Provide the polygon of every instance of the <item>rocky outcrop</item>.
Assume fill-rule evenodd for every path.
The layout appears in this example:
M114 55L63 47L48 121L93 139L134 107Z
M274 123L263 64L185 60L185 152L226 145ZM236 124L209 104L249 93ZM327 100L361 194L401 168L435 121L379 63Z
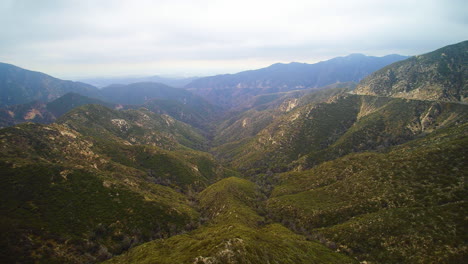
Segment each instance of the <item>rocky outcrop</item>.
M468 102L468 82L466 78L468 75L468 40L460 43L448 46L426 54L412 57L406 60L392 64L372 74L360 82L355 91L356 94L367 95L385 96L412 99L443 101Z

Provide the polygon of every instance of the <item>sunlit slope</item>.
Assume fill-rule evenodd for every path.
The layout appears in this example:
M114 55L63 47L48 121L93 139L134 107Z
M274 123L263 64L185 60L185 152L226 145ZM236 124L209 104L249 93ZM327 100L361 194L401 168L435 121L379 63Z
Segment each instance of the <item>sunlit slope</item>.
M355 261L345 256L332 251L318 243L308 241L302 236L295 234L286 228L278 224L267 224L263 222L264 218L257 213L262 195L257 191L255 183L239 178L231 177L220 181L210 186L201 193L199 199L203 214L206 219L206 224L195 231L165 239L157 240L144 244L106 262L107 263L355 263Z
M331 246L341 248L362 260L374 261L378 263L462 263L467 256L466 199L468 192L466 184L468 133L468 126L465 124L458 127L442 129L429 136L399 146L386 153L367 153L351 154L335 160L323 163L311 170L282 174L268 201L267 209L271 217L295 230L320 240Z
M277 118L268 126L259 132L256 136L225 144L216 148L215 152L221 159L250 174L272 171L285 171L296 168L309 168L328 160L332 160L350 153L371 150L381 150L391 146L398 145L421 136L426 135L441 128L466 122L468 115L468 106L463 104L444 102L436 102L382 97L342 94L329 98L326 102L308 104L297 108Z
M464 41L459 43L447 46L426 54L416 56L394 63L375 72L364 79L358 86L355 91L358 94L385 96L425 100L452 101L467 102L468 94L468 82L467 78L468 72L468 41Z

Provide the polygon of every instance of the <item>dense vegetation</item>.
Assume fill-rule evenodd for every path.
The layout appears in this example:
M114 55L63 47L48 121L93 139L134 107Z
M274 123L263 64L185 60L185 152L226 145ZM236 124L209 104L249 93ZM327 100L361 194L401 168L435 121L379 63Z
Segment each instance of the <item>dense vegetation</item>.
M74 263L93 262L107 258L140 243L157 238L168 237L198 225L200 215L192 206L192 194L218 179L237 174L221 167L209 154L193 150L182 145L186 140L196 144L196 132L185 130L191 128L174 120L135 110L120 112L97 105L89 105L74 110L59 120L63 125L56 124L47 126L30 123L1 130L0 136L2 144L0 164L1 177L2 247L1 258L10 261L70 262ZM139 117L144 117L148 127L134 127ZM150 124L168 128L155 135L156 130ZM188 132L189 140L177 132ZM120 118L118 122L112 122L114 117Z
M468 117L468 106L454 103L422 101L391 98L353 95L342 92L326 100L329 101L314 100L302 106L298 103L296 108L276 118L255 135L226 143L214 149L218 157L248 174L263 173L270 171L280 172L296 168L309 168L328 160L332 160L350 153L371 150L382 150L391 146L400 144L438 129L460 122L465 122ZM230 137L235 140L245 133L243 129L232 130L228 127L224 132L231 132ZM274 113L267 111L260 112L271 120ZM257 113L257 122L262 120ZM241 117L242 122L246 122L247 118Z
M0 119L7 127L0 130L0 263L11 263L230 263L464 263L468 261L467 200L468 106L451 93L460 89L458 75L466 76L466 65L460 66L457 58L447 61L448 72L442 65L446 59L466 52L466 41L440 50L391 65L358 84L358 94L353 93L356 83L339 83L320 89L302 89L293 91L257 90L246 98L242 87L238 89L241 105L224 112L189 91L148 83L108 87L99 93L112 95L111 103L71 93L52 101L36 101L0 109ZM444 85L445 96L427 98L435 86L427 85L418 86L423 100L408 99L400 93L374 94L361 88L370 83L379 83L380 73L402 66L422 79L428 78ZM439 65L438 75L412 69L433 63ZM403 73L397 77L407 83L413 82ZM431 63L412 64L415 59ZM413 99L419 93L408 90ZM459 95L467 92L464 84ZM273 65L280 70L285 65ZM37 122L15 125L25 121Z
M385 153L367 153L353 154L320 165L311 170L300 172L292 172L280 175L278 181L267 204L268 211L273 218L300 232L322 240L333 247L343 248L360 259L380 263L427 263L431 262L446 263L462 263L467 256L466 239L467 230L465 220L467 206L466 199L468 192L466 185L468 126L464 125L440 130L428 136L391 149Z
M131 246L151 239L176 233L197 221L198 213L191 208L186 197L171 188L160 185L150 184L149 175L143 170L130 167L117 162L113 158L98 152L92 141L74 131L58 125L48 126L28 124L6 129L1 132L2 149L0 165L1 179L2 259L22 262L39 261L70 262L79 263L106 259L113 254L117 254Z
M256 212L262 196L256 188L254 183L243 179L232 177L220 181L205 189L199 196L200 206L208 222L202 227L189 233L175 236L165 240L157 240L147 243L105 263L292 263L356 263L351 258L338 254L318 243L308 241L302 236L296 234L279 224L266 224L263 217Z

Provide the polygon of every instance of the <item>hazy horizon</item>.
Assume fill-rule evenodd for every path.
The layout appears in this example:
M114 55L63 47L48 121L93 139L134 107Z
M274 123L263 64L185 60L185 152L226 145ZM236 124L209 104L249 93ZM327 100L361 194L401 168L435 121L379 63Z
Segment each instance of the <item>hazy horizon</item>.
M160 1L111 1L5 0L0 3L0 20L5 27L1 27L0 61L65 79L80 79L101 77L162 76L206 76L262 68L272 64L293 62L313 63L355 53L362 53L369 56L384 56L390 54L417 55L468 39L467 27L468 23L468 5L462 0L404 1L372 1L368 0L350 1L313 1L297 0L287 1L218 1L204 0L195 2L186 0Z

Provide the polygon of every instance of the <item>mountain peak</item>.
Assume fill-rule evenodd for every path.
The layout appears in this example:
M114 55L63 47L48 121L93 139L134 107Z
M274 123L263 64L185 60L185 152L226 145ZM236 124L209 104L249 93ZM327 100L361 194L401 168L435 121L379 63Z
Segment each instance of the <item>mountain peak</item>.
M428 53L412 57L402 61L397 62L375 72L363 80L358 86L354 92L358 94L396 97L412 99L468 102L468 86L464 80L468 74L468 67L466 63L468 60L468 40L457 44L450 45Z
M265 68L241 72L236 74L211 76L198 79L193 81L185 87L207 98L214 103L220 104L230 107L243 104L254 96L265 94L280 92L286 92L296 90L315 89L339 82L357 82L372 72L396 61L406 58L407 57L372 57L361 54L352 54L345 57L340 57L312 64L293 62L287 64L283 63L277 63Z
M1 90L0 101L0 107L4 106L28 103L32 101L37 100L44 102L49 102L60 97L69 92L74 92L93 97L97 97L98 89L90 85L82 83L62 80L53 77L43 73L27 70L10 64L0 63L0 84Z

